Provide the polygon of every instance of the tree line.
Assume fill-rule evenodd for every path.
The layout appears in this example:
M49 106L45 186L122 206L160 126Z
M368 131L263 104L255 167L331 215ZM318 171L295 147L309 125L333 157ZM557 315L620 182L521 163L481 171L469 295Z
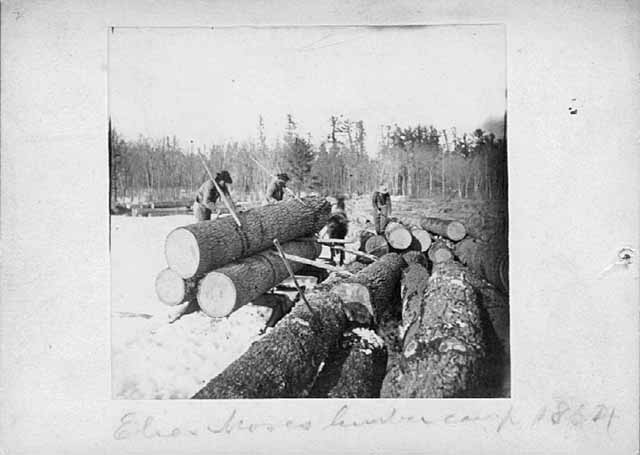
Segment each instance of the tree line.
M447 131L424 125L410 126L387 125L380 128L377 141L378 149L373 157L366 148L367 133L363 121L353 121L338 115L328 118L326 137L316 141L308 134L302 134L293 116L288 114L284 133L270 143L265 135L263 118L259 116L255 137L245 140L196 147L193 143L183 144L176 137L150 138L141 136L126 140L109 120L110 198L112 207L119 203L183 199L188 200L208 176L203 165L202 159L214 173L225 168L233 177L232 193L237 200L262 200L273 173L286 172L290 177L289 186L298 192L314 192L325 195L370 193L383 181L388 183L393 194L411 197L445 197L503 199L507 193L506 141L480 129L459 136L454 128Z

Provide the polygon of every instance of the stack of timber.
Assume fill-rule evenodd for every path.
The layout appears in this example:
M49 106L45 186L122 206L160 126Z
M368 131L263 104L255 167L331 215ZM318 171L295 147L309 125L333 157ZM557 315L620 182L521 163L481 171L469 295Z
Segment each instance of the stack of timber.
M482 367L486 352L479 307L475 290L466 279L466 268L454 260L434 265L432 273L420 298L416 301L416 294L405 304L405 311L412 313L404 338L402 361L391 370L385 378L381 393L381 397L430 398L440 398L465 396L479 386L482 376Z
M315 393L340 397L364 394L374 396L380 392L376 390L380 382L380 372L386 368L386 359L381 346L362 334L356 334L363 342L355 338L343 338L354 322L351 313L354 303L371 311L370 318L388 311L388 305L395 300L394 292L398 287L401 270L406 264L398 254L389 254L349 278L333 275L306 295L310 308L300 303L269 332L252 344L245 353L214 378L193 397L197 399L226 398L288 398L308 396L326 364L327 368ZM359 377L359 384L349 384L353 377Z
M312 237L319 232L329 218L330 204L324 199L311 197L300 200L294 199L248 210L238 214L242 226L237 225L231 216L184 226L171 231L165 240L165 252L168 268L162 271L156 279L156 291L160 301L168 305L177 305L196 301L203 312L212 317L224 317L263 294L289 276L281 257L273 248L273 239L281 241L284 253L298 259L289 262L294 273L310 269L302 261L312 262L319 256L321 248Z
M330 205L326 200L318 198L306 198L301 202L295 199L253 209L237 214L242 225L240 228L231 217L201 222L178 228L168 234L165 244L165 253L167 264L184 278L189 278L205 273L240 258L246 257L272 247L274 238L283 243L302 237L307 237L319 232L329 219Z
M508 271L508 257L506 253L506 246L495 243L490 244L482 243L472 239L465 239L455 245L455 252L459 260L502 291L507 293L509 288Z
M344 333L338 345L332 349L309 394L310 398L379 398L382 383L386 373L388 353L383 341L373 330L366 328L355 328Z
M413 251L426 252L430 247L432 240L431 235L425 230L416 226L408 225L400 221L390 221L386 226L383 234L376 234L374 231L364 230L359 233L360 250L368 254L380 257L390 252L400 252Z

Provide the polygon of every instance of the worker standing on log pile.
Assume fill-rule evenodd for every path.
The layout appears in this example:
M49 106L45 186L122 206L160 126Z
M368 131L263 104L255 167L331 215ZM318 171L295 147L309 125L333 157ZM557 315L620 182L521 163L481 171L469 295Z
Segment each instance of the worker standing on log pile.
M209 179L201 185L196 194L193 210L196 221L206 221L211 219L212 213L216 208L216 203L220 196L212 179ZM232 184L232 179L228 171L224 170L216 174L215 181L227 197L233 210L236 211L235 205L231 199L227 185ZM216 218L220 213L220 209L217 209Z
M275 203L283 200L286 186L288 181L290 180L288 175L285 173L279 173L274 181L270 185L267 190L266 199L269 204Z
M381 183L379 190L374 192L372 197L373 213L374 222L376 234L383 234L385 228L391 213L392 208L390 196L386 185Z

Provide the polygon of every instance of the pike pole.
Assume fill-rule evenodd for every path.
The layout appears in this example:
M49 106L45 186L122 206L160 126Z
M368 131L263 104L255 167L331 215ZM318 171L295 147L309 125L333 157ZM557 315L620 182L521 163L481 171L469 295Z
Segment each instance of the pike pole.
M206 171L213 182L224 204L229 211L238 226L240 227L242 226L241 222L231 204L225 193L223 192L218 184L215 179L206 163L204 155L198 150L198 154Z

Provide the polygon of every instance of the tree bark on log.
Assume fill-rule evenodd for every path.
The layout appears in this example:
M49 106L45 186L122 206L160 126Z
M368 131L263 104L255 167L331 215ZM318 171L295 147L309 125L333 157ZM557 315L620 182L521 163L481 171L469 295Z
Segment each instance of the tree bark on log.
M167 236L165 244L165 255L169 266L184 278L201 275L240 258L249 256L271 247L273 238L285 242L317 233L327 223L330 213L330 205L326 200L319 198L305 198L303 203L295 199L247 210L238 215L243 226L239 228L231 217L197 223L175 229Z
M353 261L345 266L345 270L351 273L356 274L362 270L368 265L363 262L357 261Z
M505 247L496 243L492 244L482 244L471 239L466 239L455 245L455 252L460 261L499 289L504 292L508 292L509 287L508 274L508 257Z
M468 271L465 267L453 260L435 265L423 296L416 329L405 335L402 362L390 371L385 378L381 393L381 397L432 398L462 397L472 393L480 385L483 375L483 362L486 355L480 312L476 292L466 278Z
M510 311L508 297L504 294L494 288L486 286L474 286L478 293L479 301L480 306L486 311L487 317L504 353L508 358L510 355L510 324L509 315Z
M156 293L161 302L167 305L172 306L178 305L187 301L192 301L196 298L197 286L197 280L193 278L185 280L178 273L168 268L161 271L158 275L155 282L155 287Z
M388 353L383 341L372 330L363 328L355 328L344 333L338 346L332 349L311 390L309 396L313 398L379 398L382 384L386 371Z
M394 253L388 253L375 262L365 267L354 276L347 278L332 274L322 285L318 285L315 289L328 289L338 283L358 283L363 285L369 290L371 297L371 303L375 318L378 322L389 314L400 313L400 308L395 308L395 304L399 302L400 281L402 270L406 267L406 263L400 254Z
M401 287L402 309L402 323L400 333L403 343L406 338L412 338L418 326L417 323L422 312L422 301L429 279L429 274L427 269L424 265L417 262L413 262L402 272Z
M331 347L336 345L350 323L345 313L343 297L333 292L333 288L346 282L360 283L367 288L374 311L386 311L395 301L395 295L404 262L398 254L389 254L365 268L355 276L347 279L334 274L306 295L314 313L310 312L305 305L298 303L294 308L273 330L251 345L247 351L197 393L193 398L289 398L306 396L316 377L322 362L326 360Z
M198 286L197 299L201 310L210 317L224 317L271 289L289 276L286 266L277 252L272 250L267 250L250 257L228 264L209 273L201 279ZM288 242L282 246L285 253L303 257L309 259L317 258L322 248L314 240L304 242ZM304 265L291 260L290 264L294 273L303 269Z
M410 231L404 226L400 223L392 221L388 223L385 229L384 235L390 246L398 250L403 250L407 248L411 245L412 240L412 236Z
M426 268L427 266L426 256L422 253L418 251L412 250L414 251L407 251L402 253L403 258L408 265L417 264L421 265Z
M435 264L445 262L451 260L453 257L453 253L447 244L448 243L441 239L433 243L428 251L428 258Z
M427 231L446 237L454 241L458 241L464 238L466 234L466 230L464 225L458 221L454 220L449 220L426 217L421 219L420 226Z
M280 321L273 329L251 345L249 349L193 396L194 399L285 398L306 397L324 360L326 359L331 347L336 344L347 327L348 321L343 311L340 298L330 293L320 293L313 291L306 296L315 314L311 313L305 305L298 303L291 312Z

